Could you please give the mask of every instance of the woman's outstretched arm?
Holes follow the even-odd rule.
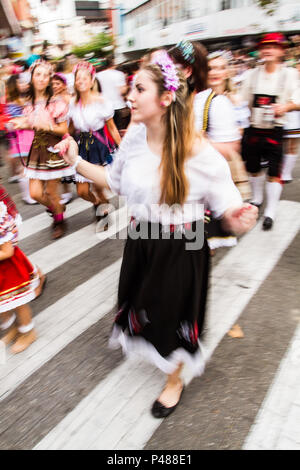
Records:
[[[69,138],[64,139],[55,146],[56,149],[60,150],[60,154],[69,165],[75,167],[76,171],[86,178],[90,179],[96,185],[103,188],[110,189],[107,182],[106,176],[106,172],[104,167],[87,162],[81,158],[78,154],[78,145],[72,137],[67,137]]]

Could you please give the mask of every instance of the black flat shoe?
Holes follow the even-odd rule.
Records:
[[[151,411],[153,416],[158,419],[162,419],[167,417],[172,413],[174,412],[181,400],[185,387],[183,386],[178,402],[172,407],[166,407],[157,400],[154,403]]]
[[[273,223],[273,219],[269,217],[265,217],[262,228],[263,228],[264,232],[265,231],[272,229]]]

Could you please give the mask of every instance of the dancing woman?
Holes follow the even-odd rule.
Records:
[[[14,354],[19,353],[25,350],[36,340],[37,336],[34,326],[34,322],[32,318],[32,313],[29,305],[30,301],[41,295],[45,282],[46,278],[37,267],[34,267],[17,245],[18,239],[18,228],[21,222],[21,218],[17,211],[16,206],[6,192],[4,187],[0,185],[0,324],[1,340],[6,345],[13,343],[10,351]]]
[[[52,213],[54,221],[53,226],[53,239],[61,237],[64,233],[65,229],[64,220],[64,207],[60,202],[59,186],[61,177],[71,176],[74,172],[73,169],[54,153],[50,149],[68,132],[67,119],[68,105],[62,100],[54,99],[50,82],[52,73],[52,66],[47,61],[39,60],[32,65],[31,70],[30,97],[31,103],[25,106],[22,118],[13,119],[15,129],[34,129],[34,137],[24,173],[30,180],[30,193],[31,197],[46,207]]]
[[[69,132],[76,135],[76,139],[79,146],[79,152],[83,159],[95,165],[107,165],[111,160],[111,149],[106,135],[104,131],[105,123],[116,145],[120,144],[121,138],[113,120],[114,111],[112,105],[97,92],[93,91],[95,76],[95,68],[90,64],[86,62],[79,62],[74,69],[76,98],[70,103],[69,116],[70,121],[69,128]],[[105,206],[108,202],[101,189],[91,186],[92,181],[79,174],[75,174],[75,178],[77,186],[77,192],[80,197],[90,202],[94,205],[95,214],[98,221],[106,215]]]
[[[239,193],[231,179],[228,166],[222,156],[203,138],[196,134],[193,119],[193,108],[184,76],[177,70],[167,54],[163,52],[155,57],[156,63],[144,66],[137,75],[133,89],[129,95],[135,124],[130,127],[112,164],[104,168],[95,167],[78,156],[78,147],[72,139],[68,138],[57,145],[67,162],[75,166],[78,172],[98,185],[125,196],[132,216],[129,233],[125,248],[119,284],[118,299],[119,310],[116,317],[110,342],[112,346],[122,345],[125,354],[137,353],[156,365],[168,376],[166,387],[153,405],[152,414],[157,418],[167,417],[175,409],[180,400],[184,386],[180,375],[183,365],[188,364],[196,376],[203,372],[205,363],[200,338],[203,331],[208,282],[209,252],[206,241],[202,242],[204,210],[202,206],[208,203],[217,216],[221,216],[225,228],[237,233],[244,233],[254,226],[257,215],[257,208],[243,204]]]

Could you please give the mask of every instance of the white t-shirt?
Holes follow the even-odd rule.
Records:
[[[147,143],[147,134],[146,127],[141,124],[131,126],[124,137],[112,164],[105,167],[107,182],[112,191],[126,197],[130,214],[140,221],[160,222],[164,225],[187,223],[204,218],[204,209],[209,208],[213,213],[215,217],[220,217],[228,208],[241,206],[242,202],[240,194],[232,180],[229,167],[223,156],[208,143],[199,154],[187,160],[185,170],[189,185],[189,192],[186,202],[175,215],[168,205],[159,205],[160,193],[160,176],[159,169],[161,157],[152,152]]]
[[[275,126],[284,126],[286,122],[286,115],[272,119],[272,115],[268,117],[268,111],[264,106],[268,106],[275,102],[281,104],[285,104],[290,101],[292,101],[299,105],[299,84],[297,70],[292,68],[279,65],[274,73],[267,73],[264,66],[260,66],[254,69],[249,71],[241,87],[241,94],[242,100],[247,102],[251,110],[250,124],[254,127],[259,128],[271,128]],[[255,101],[254,95],[258,95]],[[274,102],[274,97],[278,98]]]
[[[95,74],[100,83],[103,96],[113,104],[114,110],[125,108],[126,104],[120,92],[120,88],[126,85],[126,78],[123,72],[112,69],[108,69]]]
[[[241,138],[238,127],[233,106],[229,99],[225,96],[221,95],[217,95],[212,100],[209,109],[209,114],[207,135],[212,142],[231,142],[239,140]],[[194,99],[195,126],[198,131],[202,130],[203,124],[203,113],[206,101],[212,90],[208,89],[197,94]]]
[[[104,126],[106,121],[112,118],[114,114],[114,110],[111,103],[103,98],[103,102],[95,101],[87,105],[83,106],[79,103],[75,103],[75,99],[70,101],[68,116],[69,120],[72,119],[75,129],[83,132],[96,131],[102,129]]]

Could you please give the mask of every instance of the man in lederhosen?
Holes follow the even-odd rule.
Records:
[[[248,102],[251,111],[250,126],[245,132],[242,148],[242,152],[250,177],[252,192],[252,203],[259,206],[263,203],[264,187],[266,174],[263,168],[267,167],[266,198],[266,205],[264,213],[263,229],[268,231],[272,228],[277,206],[282,192],[281,170],[283,155],[283,127],[285,123],[285,114],[295,109],[299,96],[297,73],[295,69],[283,66],[282,61],[287,43],[285,37],[279,33],[271,33],[264,36],[259,44],[259,51],[263,64],[250,71],[243,83],[242,90],[242,100]]]

